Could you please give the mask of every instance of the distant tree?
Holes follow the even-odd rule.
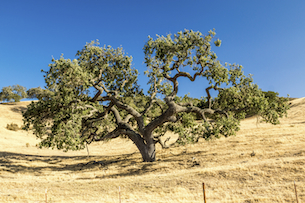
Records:
[[[47,89],[43,89],[40,87],[36,87],[38,88],[32,88],[28,90],[27,91],[28,98],[32,98],[30,99],[36,98],[40,100],[45,100],[49,98],[51,98],[51,97],[54,93],[51,91]]]
[[[6,101],[10,102],[11,101],[20,102],[20,100],[27,97],[26,91],[26,87],[21,86],[17,84],[17,85],[10,86],[6,87],[3,87],[1,92],[0,93],[0,100],[2,101]]]
[[[47,101],[40,98],[38,102],[31,102],[23,116],[26,130],[33,124],[33,130],[37,137],[41,139],[40,146],[68,150],[76,150],[83,149],[86,143],[97,142],[124,136],[132,140],[139,150],[145,162],[155,161],[156,155],[155,146],[158,142],[164,148],[176,145],[198,142],[199,138],[208,139],[234,135],[239,128],[239,121],[244,118],[248,111],[257,111],[264,117],[266,122],[277,124],[279,118],[286,114],[289,105],[283,100],[280,111],[272,106],[250,76],[244,76],[241,65],[231,64],[221,64],[216,55],[211,49],[211,43],[216,33],[212,30],[205,36],[198,32],[186,30],[175,35],[159,36],[154,40],[150,36],[144,47],[145,61],[148,69],[145,73],[149,78],[150,87],[146,96],[137,84],[138,71],[131,67],[132,58],[126,55],[121,48],[99,47],[97,41],[86,44],[82,50],[77,52],[77,59],[72,60],[61,58],[57,60],[53,59],[49,71],[44,71],[45,75],[46,88],[54,93]],[[177,97],[179,84],[177,79],[184,78],[194,81],[200,77],[206,78],[209,84],[206,86],[202,85],[207,94],[205,108],[200,108],[194,105],[194,100],[198,106],[199,101],[190,99],[186,96],[182,98]],[[167,145],[168,139],[162,141],[162,137],[168,130],[178,133],[179,137],[173,144]],[[217,98],[212,98],[210,94],[211,89],[217,90],[218,94]],[[221,41],[218,39],[213,42],[217,46],[221,46]],[[195,120],[194,113],[200,118],[200,122]]]

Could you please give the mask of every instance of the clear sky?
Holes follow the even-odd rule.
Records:
[[[282,96],[289,94],[294,98],[305,97],[305,0],[189,0],[111,0],[54,0],[50,1],[28,0],[0,0],[0,88],[11,85],[18,84],[29,88],[46,86],[41,69],[47,70],[52,58],[58,59],[63,52],[65,58],[75,59],[76,50],[81,50],[86,43],[98,39],[102,45],[110,45],[115,48],[121,46],[128,54],[133,56],[133,66],[140,71],[139,82],[144,90],[148,89],[146,76],[142,73],[147,69],[144,63],[143,47],[149,35],[155,38],[156,34],[161,35],[174,34],[185,29],[199,31],[206,35],[209,30],[215,28],[217,35],[215,36],[223,41],[221,47],[212,47],[222,62],[235,63],[243,65],[245,74],[253,74],[254,81],[264,91],[276,91]],[[203,80],[192,82],[185,80],[181,80],[178,95],[181,96],[189,92],[191,97],[198,97],[205,96],[205,90],[207,83]]]

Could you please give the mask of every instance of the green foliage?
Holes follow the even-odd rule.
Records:
[[[245,89],[237,92],[235,88],[231,88],[221,92],[218,97],[214,98],[212,102],[213,108],[220,108],[224,109],[229,110],[233,113],[234,117],[240,120],[246,117],[250,117],[256,115],[262,117],[264,121],[269,122],[275,124],[279,124],[278,118],[283,117],[286,113],[289,108],[288,102],[290,98],[286,97],[278,97],[278,93],[270,91],[266,92],[260,90],[256,84],[251,89],[252,93],[248,92],[245,92]],[[208,108],[209,104],[207,98],[203,98],[197,105],[200,109]],[[215,119],[212,115],[210,118]],[[251,105],[248,104],[251,103]]]
[[[98,42],[91,42],[85,46],[85,48],[77,53],[78,59],[70,60],[62,57],[58,60],[52,59],[49,71],[43,71],[45,74],[45,81],[47,85],[47,91],[53,93],[48,95],[49,99],[45,100],[41,96],[38,102],[32,102],[28,107],[27,111],[23,114],[26,130],[33,124],[33,131],[42,141],[39,146],[70,150],[76,150],[83,149],[85,142],[91,143],[92,139],[91,134],[95,132],[99,131],[99,136],[94,139],[101,137],[107,133],[113,125],[113,118],[110,114],[107,119],[98,119],[99,113],[103,111],[103,105],[96,101],[92,101],[92,99],[89,95],[89,87],[93,87],[103,81],[105,86],[109,91],[114,91],[117,87],[121,90],[116,92],[121,98],[128,99],[128,96],[133,95],[137,92],[137,71],[131,68],[131,57],[125,56],[121,48],[115,49],[108,47],[101,48],[93,45],[98,45]],[[40,89],[36,89],[33,95],[40,95]],[[91,124],[90,119],[95,120],[95,122]]]
[[[186,30],[173,35],[159,36],[155,39],[150,37],[144,47],[145,63],[149,69],[144,74],[149,77],[148,83],[150,87],[146,95],[137,83],[138,71],[132,67],[132,57],[125,54],[122,48],[114,49],[110,46],[99,47],[97,41],[86,44],[82,50],[78,51],[74,60],[66,59],[62,56],[58,60],[53,59],[48,71],[43,71],[45,75],[46,89],[33,88],[28,91],[29,97],[36,97],[40,101],[31,103],[23,116],[26,130],[33,126],[33,133],[42,140],[39,146],[68,150],[76,150],[83,149],[87,143],[112,139],[121,136],[127,137],[133,141],[141,152],[144,161],[155,161],[155,143],[159,143],[164,147],[169,147],[160,139],[168,130],[177,133],[179,137],[175,144],[180,145],[197,142],[201,138],[208,140],[215,138],[233,136],[239,129],[239,123],[246,115],[257,113],[267,122],[277,124],[279,118],[285,115],[288,108],[287,100],[280,98],[271,93],[263,93],[253,81],[251,75],[245,76],[240,65],[232,64],[221,64],[216,55],[211,49],[211,44],[219,47],[222,41],[218,39],[214,40],[215,33],[214,29],[206,35],[190,30]],[[193,81],[200,77],[205,78],[210,85],[204,87],[208,95],[202,99],[191,98],[187,95],[178,98],[178,79],[182,77]],[[209,92],[212,88],[218,92],[218,97],[212,98]]]
[[[0,100],[3,101],[8,101],[8,102],[12,101],[16,102],[20,102],[20,100],[27,97],[26,90],[26,88],[17,84],[17,85],[10,86],[6,87],[3,87],[1,92],[0,93]]]
[[[36,87],[38,88],[32,88],[28,90],[27,89],[27,94],[28,98],[36,98],[40,100],[45,100],[51,98],[51,96],[55,93],[47,89],[43,89],[40,87]]]
[[[267,99],[268,103],[268,107],[264,109],[265,110],[259,112],[259,114],[263,119],[263,121],[268,122],[275,124],[279,124],[279,120],[277,120],[287,114],[287,110],[289,109],[289,103],[288,105],[289,98],[287,97],[279,97],[277,92],[267,91],[269,92],[263,92],[265,98]]]
[[[186,30],[175,35],[173,40],[169,34],[167,37],[159,36],[155,41],[150,37],[144,48],[145,55],[145,62],[150,69],[146,74],[152,78],[153,76],[159,79],[159,81],[166,79],[173,82],[172,89],[175,94],[178,90],[178,84],[174,84],[178,77],[186,77],[193,82],[198,77],[205,77],[208,81],[210,86],[206,88],[208,96],[201,102],[194,101],[190,102],[190,98],[175,98],[175,102],[183,104],[190,107],[195,106],[200,107],[208,113],[199,112],[194,108],[188,111],[196,112],[197,119],[201,119],[206,118],[202,124],[192,121],[193,117],[189,117],[189,122],[193,122],[193,127],[188,127],[184,125],[186,117],[182,114],[180,123],[168,124],[168,128],[181,135],[178,140],[181,143],[190,143],[194,141],[198,141],[198,137],[209,139],[214,137],[218,138],[222,135],[227,137],[235,134],[239,129],[239,121],[251,113],[255,112],[264,118],[264,121],[274,124],[279,123],[278,118],[284,116],[288,107],[287,99],[276,102],[272,101],[265,97],[263,93],[253,81],[251,75],[245,76],[242,70],[243,66],[236,64],[231,64],[225,63],[224,66],[218,61],[215,53],[211,51],[211,47],[210,42],[215,35],[215,31],[210,31],[209,34],[203,37],[201,33]],[[213,99],[209,93],[210,88],[219,92],[217,97]],[[214,43],[216,46],[220,46],[221,40],[217,39]],[[187,68],[191,68],[189,72],[183,71]],[[153,87],[153,83],[151,83],[151,88]]]
[[[221,40],[217,39],[219,40],[214,41],[215,46],[219,47],[220,45],[221,47]]]

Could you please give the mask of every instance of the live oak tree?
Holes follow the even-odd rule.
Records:
[[[38,88],[32,88],[28,90],[27,90],[26,94],[27,92],[27,98],[32,98],[30,99],[36,98],[40,100],[48,99],[50,97],[55,93],[47,89],[43,89],[40,87],[36,87]]]
[[[17,85],[19,84],[11,86],[3,87],[1,92],[0,93],[0,100],[3,101],[8,101],[8,102],[12,101],[16,102],[20,102],[20,100],[27,97],[26,91],[26,87],[24,87],[20,85]]]
[[[86,44],[82,50],[78,51],[74,60],[61,58],[57,60],[53,59],[48,71],[44,71],[45,75],[46,88],[53,93],[37,102],[32,102],[23,115],[26,130],[33,124],[33,133],[42,140],[39,146],[68,150],[76,150],[83,149],[86,143],[102,141],[116,138],[122,136],[131,139],[139,150],[145,163],[155,161],[156,157],[155,144],[160,144],[165,148],[176,145],[198,142],[199,138],[208,139],[234,135],[239,128],[239,121],[244,118],[248,111],[255,112],[262,116],[266,122],[277,124],[279,118],[286,114],[288,107],[287,100],[282,100],[278,102],[268,102],[263,93],[252,80],[251,76],[244,76],[241,65],[231,64],[221,64],[216,55],[211,49],[211,41],[217,46],[221,46],[221,40],[213,38],[216,34],[213,29],[206,35],[188,30],[173,35],[159,36],[155,39],[150,37],[144,46],[145,60],[148,70],[144,73],[148,76],[150,88],[145,95],[137,83],[138,71],[132,67],[132,57],[126,55],[121,48],[114,49],[110,46],[99,47],[97,40]],[[205,89],[207,94],[205,99],[195,105],[187,96],[182,98],[177,96],[179,84],[179,78],[186,78],[193,82],[200,77],[204,77],[210,85],[199,87]],[[178,139],[170,145],[161,137],[169,130],[179,134]],[[212,98],[210,94],[211,88],[218,92],[218,97]]]

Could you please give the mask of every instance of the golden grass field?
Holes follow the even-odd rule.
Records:
[[[21,111],[26,109],[27,102],[21,102],[14,105],[0,105],[0,202],[45,202],[45,192],[47,188],[47,202],[119,202],[119,186],[121,193],[121,203],[127,203],[192,202],[203,202],[202,182],[205,182],[207,203],[219,203],[290,202],[296,202],[294,187],[296,181],[299,203],[305,202],[305,98],[293,100],[287,118],[281,119],[281,125],[258,124],[256,118],[249,118],[241,122],[241,129],[236,136],[209,141],[202,141],[198,144],[168,149],[157,148],[157,161],[153,163],[143,163],[137,149],[130,141],[122,139],[113,140],[106,143],[95,143],[89,146],[90,157],[88,159],[86,149],[81,151],[64,152],[50,149],[38,149],[35,145],[39,142],[32,133],[20,130],[16,132],[5,129],[6,125],[12,123],[22,124],[22,116]]]

